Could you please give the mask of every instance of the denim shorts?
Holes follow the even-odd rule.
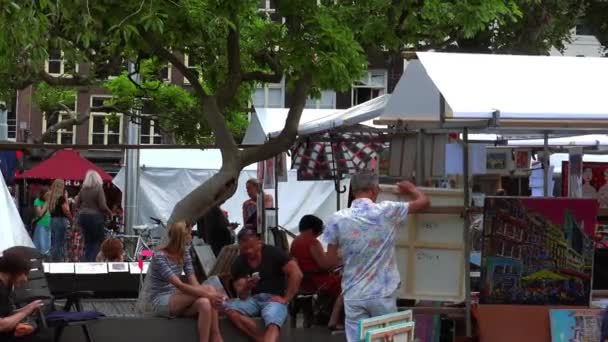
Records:
[[[152,303],[152,306],[154,314],[161,317],[173,318],[173,316],[171,315],[169,307],[170,299],[173,294],[164,294],[155,298]]]
[[[270,294],[256,294],[244,300],[239,299],[235,299],[229,302],[225,307],[226,311],[233,310],[250,317],[256,317],[261,316],[264,322],[266,327],[273,325],[280,327],[283,325],[287,318],[288,312],[286,304],[270,301],[270,298],[274,296]]]

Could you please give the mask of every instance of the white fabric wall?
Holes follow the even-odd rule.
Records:
[[[157,217],[165,221],[169,218],[175,204],[191,191],[213,175],[217,170],[210,170],[175,168],[155,168],[141,167],[140,172],[140,183],[138,224],[150,223],[149,217]],[[299,220],[303,215],[314,214],[325,220],[336,211],[336,199],[333,182],[329,181],[307,182],[298,182],[295,171],[289,171],[289,181],[285,183],[279,183],[279,224],[296,233]],[[242,223],[242,203],[248,198],[245,189],[245,183],[250,178],[256,177],[256,171],[246,170],[241,172],[237,192],[221,207],[229,213],[230,222]],[[123,191],[125,184],[124,167],[114,179],[114,183]],[[347,200],[347,194],[343,194],[341,201],[344,207]],[[267,190],[267,193],[274,195],[274,190]]]
[[[17,209],[5,183],[1,173],[0,174],[0,253],[8,248],[16,246],[23,246],[34,247],[34,246],[27,232]]]

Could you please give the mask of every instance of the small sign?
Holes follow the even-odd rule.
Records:
[[[129,272],[129,263],[113,262],[112,263],[108,263],[108,272],[113,273],[122,273]]]
[[[133,274],[146,274],[148,270],[150,262],[144,262],[143,265],[143,270],[141,270],[138,264],[138,262],[131,262],[130,264],[129,262],[130,273]]]
[[[76,263],[75,266],[75,273],[78,274],[104,274],[108,273],[108,267],[107,263]]]
[[[49,273],[54,274],[74,274],[75,272],[75,264],[73,263],[51,263],[50,262]]]

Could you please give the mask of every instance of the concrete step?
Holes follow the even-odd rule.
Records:
[[[108,318],[88,323],[89,330],[95,342],[136,342],[140,341],[153,342],[179,341],[184,342],[198,342],[198,336],[195,321],[191,319],[136,318]],[[281,341],[304,342],[340,342],[345,341],[345,335],[341,333],[331,333],[328,329],[323,327],[302,328],[290,329],[288,322],[284,325],[281,335]],[[220,328],[224,341],[236,342],[249,341],[225,318],[220,320]],[[86,341],[81,327],[74,326],[67,328],[60,342],[81,342]]]

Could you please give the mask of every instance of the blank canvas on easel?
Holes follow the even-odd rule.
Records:
[[[423,300],[452,301],[460,301],[464,299],[464,240],[463,236],[464,222],[460,211],[447,211],[430,214],[417,214],[408,216],[407,226],[399,228],[396,234],[396,254],[398,267],[402,278],[402,283],[398,294],[399,298]],[[433,208],[462,208],[464,195],[463,190],[427,188],[420,188],[430,197]],[[382,185],[378,200],[406,201],[409,199],[398,193],[395,186]]]

